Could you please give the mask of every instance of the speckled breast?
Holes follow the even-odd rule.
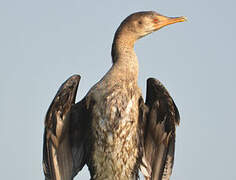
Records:
[[[94,172],[92,179],[97,180],[102,180],[106,179],[115,180],[129,180],[137,178],[138,165],[139,151],[138,117],[138,100],[140,96],[139,90],[133,91],[125,89],[116,90],[118,89],[106,93],[102,92],[100,98],[96,97],[95,104],[93,110],[93,116],[92,125],[94,141],[93,146],[92,161]]]

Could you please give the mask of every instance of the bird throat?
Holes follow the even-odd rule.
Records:
[[[118,74],[120,79],[128,80],[130,81],[131,80],[137,82],[138,77],[138,73],[139,69],[138,61],[134,48],[135,39],[126,34],[122,33],[116,33],[112,46],[112,53],[111,51],[113,65],[112,70],[113,68],[117,76]]]

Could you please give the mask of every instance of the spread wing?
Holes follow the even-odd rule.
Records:
[[[45,124],[44,136],[43,155],[43,165],[45,177],[46,180],[71,180],[84,165],[86,156],[85,151],[84,145],[85,137],[83,133],[86,131],[87,125],[87,115],[83,100],[75,105],[75,99],[78,86],[80,79],[79,75],[72,76],[63,83],[59,89],[48,110],[46,115]]]
[[[171,176],[174,159],[175,143],[175,128],[179,123],[180,119],[178,110],[173,100],[163,85],[156,79],[151,78],[147,80],[147,86],[146,103],[140,106],[142,108],[142,113],[144,108],[148,107],[148,111],[143,115],[144,129],[144,154],[142,160],[141,170],[147,180],[169,180],[170,176]]]

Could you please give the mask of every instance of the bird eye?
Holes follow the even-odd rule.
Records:
[[[138,21],[138,25],[139,23],[141,26],[142,22],[143,21]]]
[[[153,19],[154,24],[155,23],[158,23],[159,21],[159,20],[155,18],[156,19]]]

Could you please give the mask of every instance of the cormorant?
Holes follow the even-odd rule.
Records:
[[[167,25],[185,21],[186,17],[167,17],[151,11],[133,13],[125,19],[121,24],[115,34],[112,46],[112,59],[113,65],[101,80],[91,88],[85,97],[79,102],[75,104],[75,97],[80,79],[80,75],[74,75],[67,80],[59,89],[46,114],[45,125],[43,155],[43,166],[46,180],[70,180],[87,164],[92,180],[134,180],[138,179],[139,168],[147,180],[168,180],[171,174],[174,160],[175,140],[175,128],[179,123],[180,118],[178,110],[173,100],[166,89],[158,80],[151,78],[147,79],[147,85],[146,102],[142,99],[141,91],[137,84],[138,76],[138,60],[134,50],[134,44],[138,39],[151,33]]]

